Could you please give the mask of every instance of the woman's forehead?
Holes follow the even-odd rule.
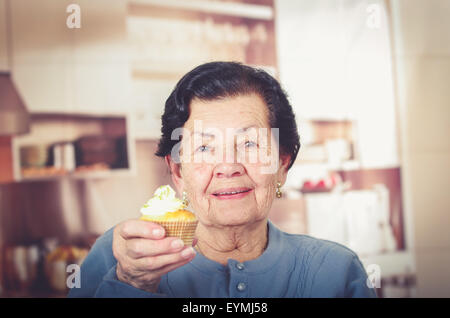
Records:
[[[192,129],[194,128],[195,121],[201,121],[204,128],[230,128],[243,130],[248,127],[269,127],[267,107],[263,99],[258,94],[250,94],[248,95],[241,95],[213,100],[205,100],[193,99],[190,105],[190,113],[188,121],[185,123],[185,127]]]

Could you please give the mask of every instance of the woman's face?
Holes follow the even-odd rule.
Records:
[[[176,165],[171,165],[175,183],[181,192],[186,190],[191,207],[195,212],[200,222],[205,225],[218,227],[250,224],[266,218],[275,195],[277,181],[283,184],[286,178],[286,168],[289,162],[289,157],[284,156],[284,161],[279,155],[279,151],[269,124],[267,107],[263,99],[258,94],[251,94],[210,101],[203,101],[195,99],[191,102],[189,120],[185,123],[181,148],[181,169],[174,173],[173,169]]]

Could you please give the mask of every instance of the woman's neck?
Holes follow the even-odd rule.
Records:
[[[196,235],[198,239],[196,249],[207,258],[215,261],[223,265],[227,264],[229,258],[242,262],[254,259],[260,256],[265,249],[268,243],[267,218],[256,223],[239,226],[226,226],[222,227],[210,226],[199,223],[196,231]]]

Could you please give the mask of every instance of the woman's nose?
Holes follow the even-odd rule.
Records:
[[[244,171],[244,169],[242,165],[238,163],[221,163],[216,166],[215,169],[214,173],[216,177],[221,178],[227,178],[239,176],[243,175]]]

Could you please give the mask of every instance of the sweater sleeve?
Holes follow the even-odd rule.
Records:
[[[335,297],[358,298],[366,298],[377,297],[376,293],[373,288],[367,287],[367,274],[357,255],[349,249],[339,244],[327,242],[320,250],[321,250],[316,256],[310,267],[317,269],[312,277],[312,286],[310,294],[311,297]]]
[[[122,282],[117,278],[116,271],[117,262],[113,255],[112,249],[113,229],[110,229],[98,239],[82,264],[80,268],[80,281],[79,288],[74,287],[68,292],[68,297],[97,297],[120,298],[132,297],[139,298],[166,297],[166,295],[161,293],[151,293],[134,287],[128,284]]]
[[[377,297],[376,293],[373,288],[368,288],[367,281],[368,277],[366,272],[362,264],[357,256],[355,255],[349,265],[347,272],[346,280],[345,297],[360,298],[370,298]]]

